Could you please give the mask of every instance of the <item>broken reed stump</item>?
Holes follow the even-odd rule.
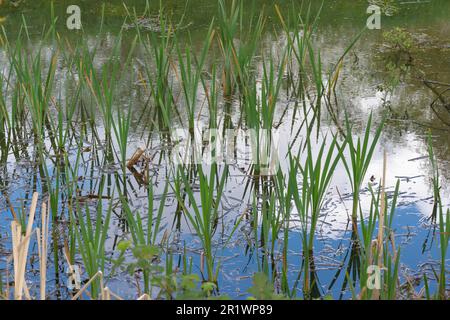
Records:
[[[134,177],[140,185],[146,185],[148,184],[148,180],[146,175],[143,173],[138,172],[135,168],[136,167],[130,167],[128,168],[133,175]]]
[[[146,185],[148,180],[144,172],[138,172],[134,166],[136,165],[139,160],[143,157],[145,150],[141,148],[137,148],[137,149],[133,155],[129,160],[127,164],[127,167],[131,172],[138,182],[138,183],[142,185]]]
[[[127,164],[127,168],[130,169],[134,167],[134,166],[140,159],[144,153],[145,150],[141,148],[138,148],[133,155],[129,160]]]
[[[22,226],[15,220],[11,222],[13,256],[14,274],[14,300],[21,300],[25,292],[26,299],[30,299],[29,292],[25,280],[25,276],[27,261],[30,239],[33,230],[32,230],[38,199],[38,193],[36,192],[32,195],[32,200],[25,235],[22,234]]]

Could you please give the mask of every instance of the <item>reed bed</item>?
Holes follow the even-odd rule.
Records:
[[[338,269],[329,289],[339,280],[342,287],[334,297],[341,298],[345,290],[354,299],[397,299],[402,297],[400,269],[400,248],[396,246],[393,225],[400,189],[399,182],[389,197],[386,191],[387,158],[385,154],[380,184],[366,184],[366,176],[384,129],[385,115],[373,131],[375,117],[369,116],[362,136],[355,139],[356,132],[348,115],[342,124],[331,104],[330,92],[335,90],[342,61],[355,43],[350,44],[334,68],[327,70],[313,39],[319,15],[299,7],[296,16],[285,15],[276,6],[277,20],[273,33],[286,38],[278,52],[263,50],[264,36],[269,27],[264,9],[256,15],[255,1],[249,12],[244,11],[244,1],[233,0],[230,5],[220,0],[217,15],[209,22],[201,45],[192,40],[192,35],[162,9],[158,12],[158,30],[150,32],[142,26],[142,17],[127,6],[123,27],[111,40],[110,53],[102,55],[99,38],[92,44],[83,37],[76,44],[60,37],[54,21],[42,35],[44,42],[51,43],[49,56],[45,46],[31,49],[26,21],[16,41],[11,41],[4,29],[2,37],[8,64],[7,72],[0,73],[0,164],[30,158],[35,173],[31,179],[32,196],[28,215],[10,203],[13,278],[13,293],[4,274],[0,279],[0,296],[6,299],[47,299],[62,295],[71,299],[123,299],[108,288],[109,281],[121,277],[137,286],[135,299],[220,298],[221,276],[224,259],[220,252],[235,239],[245,239],[249,250],[256,252],[258,273],[254,275],[254,284],[272,292],[266,298],[324,299],[327,295],[319,281],[316,252],[319,228],[336,172],[343,167],[350,183],[352,204],[350,221],[352,227],[347,266]],[[237,163],[175,164],[168,161],[179,141],[170,134],[173,128],[187,128],[187,140],[194,141],[199,121],[210,129],[218,129],[220,138],[225,138],[227,130],[255,130],[257,135],[277,129],[285,123],[290,124],[293,143],[286,142],[281,166],[269,174],[264,174],[264,154],[278,144],[272,135],[262,145],[260,139],[246,141],[256,149],[256,164],[247,162],[242,169]],[[429,148],[435,204],[433,224],[439,229],[440,270],[436,271],[437,292],[430,292],[430,279],[424,274],[424,299],[447,299],[446,263],[450,226],[450,212],[445,210],[440,196],[439,171],[430,139]],[[243,193],[236,195],[244,209],[229,220],[229,183],[237,175],[243,179]],[[78,268],[82,282],[71,291],[59,283],[49,293],[50,269],[60,283],[68,279],[61,271],[61,266],[67,266],[73,276]],[[27,281],[34,235],[38,250],[39,284]],[[374,266],[383,270],[378,289],[369,288],[367,284]],[[202,140],[198,145],[201,155],[216,159],[220,151],[207,149]],[[132,83],[132,93],[124,104],[121,88],[127,82]],[[362,189],[368,187],[370,194],[369,209],[361,205]],[[177,251],[174,244],[184,232],[189,246]],[[134,109],[141,94],[146,102],[141,115]],[[38,192],[42,192],[39,229],[37,224]],[[291,267],[293,260],[301,267],[293,279]],[[286,97],[296,100],[294,108],[283,104]],[[333,120],[325,132],[323,122],[327,119]],[[300,242],[292,243],[292,233],[299,236]],[[164,142],[154,147],[155,135]],[[298,255],[291,256],[292,247]]]

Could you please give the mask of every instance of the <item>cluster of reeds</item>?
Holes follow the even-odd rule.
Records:
[[[174,279],[181,264],[184,277],[194,272],[192,258],[185,248],[180,265],[174,268],[173,253],[166,245],[173,236],[171,227],[163,220],[175,216],[172,228],[179,229],[184,222],[199,241],[200,248],[194,248],[199,257],[201,278],[209,294],[218,292],[221,263],[217,253],[218,247],[229,242],[242,223],[250,222],[259,271],[267,275],[268,286],[291,298],[317,299],[324,296],[314,258],[319,224],[335,173],[342,164],[348,176],[352,194],[351,234],[348,265],[342,278],[342,292],[349,288],[354,299],[394,299],[399,297],[399,273],[400,249],[395,246],[392,224],[399,192],[398,182],[392,199],[388,199],[385,189],[386,161],[381,183],[375,191],[370,183],[371,203],[369,209],[362,208],[360,194],[365,185],[367,172],[382,133],[384,121],[373,131],[372,114],[368,119],[363,136],[354,139],[356,132],[347,116],[342,128],[331,96],[336,87],[344,58],[356,40],[351,43],[335,66],[327,70],[313,41],[319,18],[308,8],[288,17],[276,6],[278,24],[275,33],[284,36],[280,50],[266,51],[263,47],[267,21],[264,9],[257,15],[256,2],[244,13],[244,1],[233,0],[230,4],[220,0],[217,15],[208,25],[203,42],[198,47],[186,30],[161,8],[158,18],[158,31],[149,32],[139,23],[140,15],[126,7],[124,26],[112,40],[106,56],[102,50],[103,28],[93,44],[83,37],[75,43],[60,37],[54,21],[41,37],[50,47],[31,48],[30,39],[25,21],[16,41],[10,42],[4,29],[1,40],[8,60],[8,69],[0,75],[0,160],[3,165],[11,155],[17,161],[24,157],[33,158],[39,187],[46,201],[42,204],[40,229],[33,229],[38,199],[33,195],[27,222],[25,211],[18,214],[11,203],[12,260],[14,267],[14,294],[0,287],[3,297],[34,298],[25,280],[32,235],[37,234],[40,273],[39,298],[46,299],[47,257],[52,251],[55,279],[66,280],[59,270],[66,264],[73,274],[75,265],[82,265],[84,286],[68,293],[72,299],[84,298],[101,299],[120,298],[106,287],[111,275],[118,275],[120,265],[135,259],[127,268],[139,284],[142,273],[144,290],[138,290],[141,300],[150,298],[155,286],[164,287],[168,297],[173,298]],[[231,227],[227,241],[220,241],[217,229],[225,227],[222,202],[233,165],[214,163],[210,166],[164,163],[162,154],[176,144],[170,137],[170,130],[178,126],[186,127],[192,139],[199,120],[205,118],[209,129],[254,129],[258,138],[250,141],[256,151],[256,163],[244,169],[245,189],[241,198],[247,207]],[[433,296],[427,288],[427,297],[446,298],[446,257],[450,227],[449,212],[445,213],[439,192],[439,173],[430,143],[436,215],[440,231],[441,269],[437,274],[438,292]],[[287,163],[269,174],[264,174],[265,155],[277,143],[271,135],[263,144],[258,134],[279,128],[291,116],[292,140],[285,155],[278,155]],[[289,251],[292,232],[299,232],[301,241],[293,245],[301,256],[301,269],[292,282]],[[378,289],[368,288],[371,265],[384,270]],[[337,129],[322,138],[323,104]],[[167,145],[152,149],[153,133],[161,134]],[[145,190],[145,210],[136,209],[140,190]],[[145,104],[140,117],[135,110],[139,95],[144,95]],[[140,134],[139,148],[132,144],[131,135],[140,131],[149,135]],[[279,101],[285,97],[295,99],[295,106],[290,108]],[[122,95],[124,84],[130,84],[130,92],[125,102]],[[111,232],[114,218],[117,222],[118,233]],[[164,268],[152,268],[165,258]],[[167,210],[170,197],[176,208]],[[298,228],[293,228],[293,220],[298,221]],[[219,151],[211,151],[213,159]]]
[[[437,225],[439,236],[440,258],[440,269],[438,272],[433,270],[438,283],[438,289],[433,298],[445,300],[448,296],[446,284],[447,283],[446,266],[446,259],[447,255],[450,231],[450,208],[445,213],[444,205],[441,198],[441,192],[439,168],[433,147],[431,132],[428,137],[428,150],[432,173],[432,180],[434,204],[432,213],[431,214],[431,220]],[[426,297],[429,298],[433,295],[429,292],[427,276],[424,274],[424,278],[426,293]]]

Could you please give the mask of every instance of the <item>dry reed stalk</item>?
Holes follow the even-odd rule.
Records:
[[[361,290],[360,294],[357,296],[357,300],[362,300],[362,298],[366,292],[367,290],[367,286],[364,286]]]
[[[108,291],[111,296],[118,300],[124,300],[123,298],[116,294],[108,288]]]
[[[13,253],[7,260],[8,265],[13,259],[14,269],[14,284],[18,283],[17,279],[19,278],[18,271],[19,261],[18,261],[21,255],[21,251],[25,246],[25,240],[29,240],[32,236],[33,232],[28,236],[22,237],[21,225],[14,220],[11,227],[13,236],[12,235],[13,245]],[[23,281],[23,289],[25,296],[29,301],[31,298],[27,285],[25,281]],[[9,298],[9,281],[7,284],[7,295]],[[9,279],[9,272],[7,272],[7,279]]]
[[[19,221],[15,212],[14,207],[13,207],[9,197],[9,195],[5,194],[5,199],[10,210],[14,220],[18,222],[19,222]]]
[[[98,271],[78,292],[72,298],[72,300],[76,300],[77,299],[82,295],[84,291],[86,291],[89,286],[95,279],[100,278],[101,286],[101,290],[102,294],[104,293],[103,280],[103,273],[100,271]]]
[[[200,255],[200,269],[202,276],[204,273],[204,261],[205,255],[204,257],[204,252],[202,251]]]
[[[146,294],[141,295],[137,300],[151,300],[149,295],[145,293]]]
[[[128,166],[128,168],[133,175],[137,182],[141,185],[148,185],[148,180],[144,173],[141,173],[137,171],[135,167],[131,166],[132,167]]]
[[[111,295],[109,289],[106,287],[103,292],[102,295],[102,300],[107,301],[111,300]]]
[[[391,231],[389,235],[390,240],[392,248],[392,253],[393,251],[392,258],[393,256],[393,261],[396,261],[397,259],[398,252],[396,248],[395,239],[395,235],[394,231]],[[399,288],[400,286],[400,279],[398,276],[397,280],[397,284]]]
[[[395,261],[397,258],[397,253],[398,253],[396,248],[395,241],[395,235],[394,231],[391,231],[389,237],[390,240],[393,253],[393,260]]]
[[[12,248],[13,250],[12,255],[13,259],[14,277],[14,282],[15,290],[17,290],[16,287],[17,280],[19,276],[18,277],[18,272],[19,254],[18,249],[20,241],[21,233],[21,227],[16,220],[11,222],[12,242]],[[16,291],[14,295],[16,299]]]
[[[143,154],[144,153],[144,149],[140,148],[138,148],[130,159],[127,164],[127,167],[130,168],[134,166],[139,160]]]
[[[12,222],[11,225],[13,236],[13,248],[14,270],[15,279],[14,284],[15,287],[14,292],[14,298],[17,300],[21,300],[24,293],[27,299],[31,298],[29,294],[28,289],[25,282],[25,275],[27,260],[30,238],[31,237],[35,214],[38,198],[38,193],[34,192],[32,199],[26,231],[24,238],[21,233],[22,229],[20,225],[15,221]]]
[[[70,263],[69,258],[68,258],[66,253],[63,250],[63,254],[65,258],[68,265],[69,270],[70,274],[74,274],[75,270],[74,269],[74,265]]]
[[[103,291],[102,292],[102,300],[111,300],[111,292],[108,287],[105,287]]]

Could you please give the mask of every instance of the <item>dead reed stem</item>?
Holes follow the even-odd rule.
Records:
[[[138,300],[151,300],[149,295],[145,293],[146,294],[144,294],[137,299]]]
[[[128,160],[127,167],[129,168],[133,167],[140,159],[143,154],[145,150],[141,149],[143,148],[138,148],[133,155],[129,161]]]
[[[11,224],[13,239],[13,249],[14,271],[14,298],[17,300],[21,300],[25,291],[26,298],[31,300],[25,281],[25,273],[27,261],[28,251],[32,230],[38,198],[38,193],[34,192],[32,199],[25,236],[22,235],[22,227],[15,220]]]
[[[86,291],[89,286],[95,279],[100,278],[101,288],[102,295],[104,294],[103,279],[103,273],[100,271],[98,271],[77,293],[72,298],[72,300],[76,300]]]

